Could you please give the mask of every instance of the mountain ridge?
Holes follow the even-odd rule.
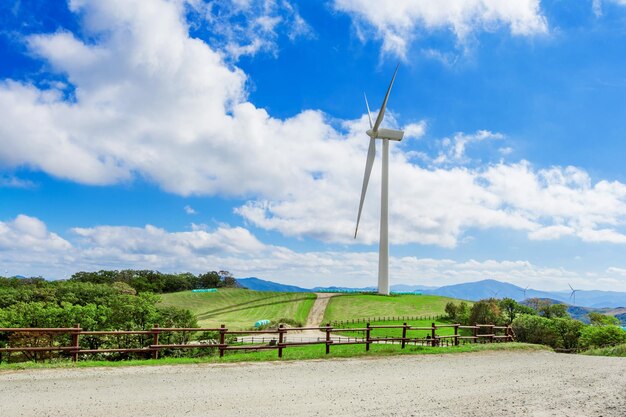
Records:
[[[517,301],[522,301],[529,298],[540,298],[553,299],[574,306],[593,308],[621,308],[626,307],[626,292],[605,291],[597,290],[580,290],[576,292],[576,301],[575,305],[570,292],[547,291],[537,290],[531,288],[525,289],[510,283],[491,279],[486,279],[478,281],[469,282],[438,287],[415,285],[396,284],[391,286],[391,291],[405,292],[414,291],[420,291],[426,294],[430,294],[474,301],[487,298],[511,298]],[[330,290],[374,291],[377,287],[363,287],[359,288],[343,287],[316,287],[309,289],[297,286],[283,284],[254,277],[236,279],[243,287],[259,291],[302,292],[310,292]]]

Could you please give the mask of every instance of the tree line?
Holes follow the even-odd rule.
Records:
[[[82,329],[93,331],[122,330],[147,330],[157,323],[162,327],[198,327],[197,320],[189,310],[160,305],[160,293],[174,292],[202,288],[237,287],[236,279],[228,271],[212,271],[196,275],[190,273],[170,274],[146,270],[102,270],[95,272],[77,272],[68,280],[48,281],[42,278],[10,278],[0,277],[0,328],[65,328],[80,324]],[[138,337],[122,338],[106,337],[85,337],[81,342],[87,349],[141,347],[145,343]],[[40,343],[45,345],[51,342],[45,338],[59,337],[52,334],[44,336],[33,333],[14,333],[0,332],[0,346],[36,346]],[[51,357],[57,353],[31,353],[22,358],[14,357],[13,360]],[[163,335],[168,343],[181,343],[186,335]],[[67,345],[68,340],[54,340],[56,344]],[[210,338],[214,335],[204,334],[197,337]],[[173,350],[164,354],[182,354]],[[194,352],[184,352],[186,356]],[[105,359],[113,359],[115,355]]]
[[[563,304],[553,304],[546,300],[536,298],[528,300],[525,304],[521,304],[510,298],[499,299],[491,298],[478,301],[471,306],[464,302],[456,303],[452,302],[446,303],[445,312],[449,319],[464,325],[483,324],[511,325],[515,334],[517,341],[522,342],[548,345],[556,349],[571,351],[584,350],[601,347],[615,346],[626,343],[626,332],[619,327],[619,320],[615,317],[593,312],[589,313],[590,325],[586,325],[582,322],[571,318],[567,311],[567,306]]]
[[[211,271],[195,275],[189,272],[181,273],[163,273],[158,271],[148,270],[102,270],[94,272],[87,272],[83,271],[75,273],[71,276],[70,281],[87,282],[95,284],[112,284],[118,282],[127,284],[138,292],[166,293],[197,289],[210,288],[237,287],[238,285],[236,280],[230,272],[226,271]]]

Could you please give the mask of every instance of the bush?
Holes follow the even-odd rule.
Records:
[[[512,323],[513,330],[515,333],[517,341],[521,342],[548,345],[554,347],[557,345],[558,338],[556,330],[551,319],[548,319],[544,317],[531,315],[519,315]]]
[[[582,349],[586,349],[608,347],[626,343],[626,332],[619,327],[615,326],[586,326],[582,331],[579,341],[579,345]]]
[[[552,320],[553,327],[557,336],[556,344],[552,347],[561,349],[574,350],[578,348],[579,340],[582,330],[585,326],[583,323],[577,320],[565,318],[556,318]]]

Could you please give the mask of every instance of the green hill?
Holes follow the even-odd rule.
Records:
[[[218,327],[223,323],[230,329],[246,329],[252,327],[256,321],[264,319],[275,320],[282,318],[291,318],[304,324],[316,297],[313,293],[260,292],[243,289],[235,289],[225,288],[213,293],[194,293],[187,291],[166,294],[162,294],[162,305],[188,309],[197,317],[199,325],[203,327]]]
[[[330,301],[325,313],[323,323],[335,321],[365,318],[371,318],[401,316],[410,316],[441,315],[445,314],[445,304],[451,301],[458,302],[456,299],[431,295],[401,295],[383,296],[372,294],[344,294],[333,297]],[[468,306],[474,303],[468,302]]]

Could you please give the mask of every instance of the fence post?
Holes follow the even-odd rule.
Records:
[[[436,326],[434,322],[432,323],[431,324],[432,328],[431,333],[431,346],[436,346]]]
[[[153,327],[153,345],[158,345],[159,343],[159,324],[154,324]],[[159,349],[157,348],[153,348],[152,354],[152,358],[154,359],[158,359]]]
[[[370,349],[371,337],[370,339],[371,333],[370,324],[369,321],[366,325],[366,351],[369,351]]]
[[[454,327],[454,345],[457,346],[459,345],[459,325],[461,324],[455,324]]]
[[[403,349],[405,348],[407,331],[407,324],[405,321],[403,324],[402,335],[401,348]]]
[[[225,326],[226,325],[222,324],[220,330],[219,329],[220,335],[220,345],[219,349],[220,353],[220,357],[223,357],[224,355],[224,346],[223,346],[225,343],[225,330],[226,332]]]
[[[491,325],[490,328],[491,329],[489,341],[492,343],[494,342],[495,330],[495,325]]]
[[[473,331],[474,343],[478,343],[478,328],[476,322],[474,325]]]
[[[80,324],[77,324],[74,326],[76,330],[75,329],[72,333],[72,346],[75,350],[72,350],[72,362],[77,362],[78,358],[78,351],[80,348],[79,344],[79,340]]]
[[[330,352],[330,342],[331,344],[330,337],[330,323],[327,323],[326,330],[326,354],[329,354]]]
[[[282,358],[283,352],[283,348],[282,346],[284,338],[284,328],[283,330],[284,325],[282,324],[280,324],[278,329],[279,333],[278,348],[278,357],[281,358]]]

